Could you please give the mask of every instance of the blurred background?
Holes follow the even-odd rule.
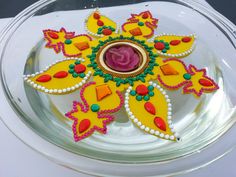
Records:
[[[0,0],[0,18],[12,17],[16,15],[25,8],[33,3],[37,1],[38,0],[11,0],[3,1],[5,0]],[[236,24],[236,15],[235,11],[236,5],[236,0],[205,0],[218,11],[228,18],[229,19],[235,24]],[[140,0],[126,0],[124,1],[125,3],[130,2],[136,2],[134,1],[140,2]],[[103,0],[103,2],[106,2],[107,1],[110,5],[112,0]],[[114,4],[117,4],[117,1],[113,1]],[[82,2],[86,3],[86,0],[82,0]]]

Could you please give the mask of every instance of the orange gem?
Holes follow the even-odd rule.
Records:
[[[82,42],[78,43],[74,43],[74,46],[77,48],[81,51],[89,48],[89,46],[88,42]]]
[[[163,74],[166,75],[178,75],[179,74],[178,71],[176,71],[170,64],[167,64],[160,66],[160,68]]]
[[[142,32],[140,28],[139,27],[135,28],[128,31],[134,36],[137,36],[142,35]]]
[[[98,102],[99,101],[103,99],[109,95],[112,94],[112,93],[108,85],[106,84],[102,84],[104,85],[100,85],[96,87],[96,93]]]

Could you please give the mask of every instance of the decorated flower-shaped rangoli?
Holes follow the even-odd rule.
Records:
[[[131,121],[141,130],[154,136],[164,139],[175,141],[179,138],[174,129],[172,122],[172,105],[169,97],[164,89],[173,90],[182,89],[183,94],[192,94],[196,97],[200,97],[202,94],[212,92],[219,88],[217,84],[210,78],[206,74],[206,69],[199,69],[192,65],[187,65],[183,62],[182,58],[190,54],[193,50],[196,42],[195,35],[185,35],[165,34],[153,36],[157,26],[158,20],[152,16],[151,12],[147,11],[132,15],[119,29],[117,24],[96,10],[89,15],[85,21],[85,29],[87,33],[78,35],[63,28],[58,31],[49,29],[43,31],[47,49],[52,49],[57,53],[62,52],[67,58],[57,61],[43,70],[34,74],[24,76],[24,80],[32,87],[48,94],[68,94],[77,90],[80,90],[80,100],[72,102],[72,109],[64,115],[73,121],[72,129],[75,141],[79,141],[91,135],[96,131],[105,134],[107,131],[107,124],[115,119],[113,113],[119,111],[123,105]]]

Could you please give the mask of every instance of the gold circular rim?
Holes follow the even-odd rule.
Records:
[[[96,61],[98,65],[103,72],[107,74],[111,74],[112,76],[124,78],[137,76],[137,75],[142,73],[146,68],[148,65],[150,58],[149,60],[149,56],[146,50],[140,45],[132,41],[126,40],[119,40],[108,43],[101,48],[100,49],[97,54]],[[127,45],[133,47],[137,52],[140,57],[141,60],[139,65],[135,70],[127,72],[122,72],[111,69],[109,66],[108,67],[104,60],[104,56],[107,50],[110,48],[119,45]]]

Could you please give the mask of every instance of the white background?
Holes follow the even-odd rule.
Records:
[[[5,126],[1,121],[0,124],[0,137],[1,141],[0,146],[0,177],[91,177],[88,175],[80,174],[76,172],[56,164],[47,159],[27,146],[14,136]],[[206,167],[185,175],[181,175],[184,177],[200,177],[198,176],[205,177],[221,177],[225,176],[232,177],[236,176],[236,170],[235,166],[236,160],[236,150],[233,151],[221,159],[210,165]],[[8,21],[8,19],[0,19],[0,30]]]

